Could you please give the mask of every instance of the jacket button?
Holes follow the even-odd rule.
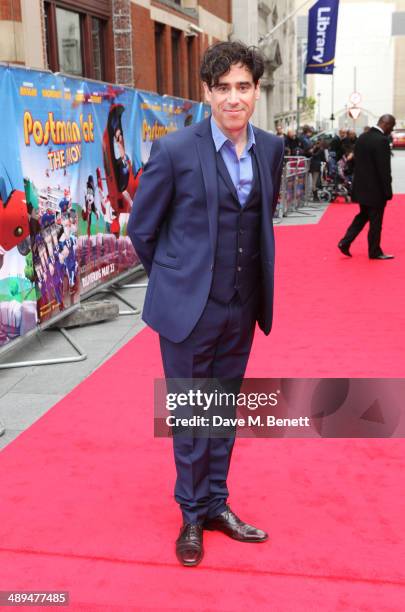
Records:
[[[238,272],[241,272],[242,271],[242,267],[240,266],[238,266],[237,269]]]
[[[239,253],[243,253],[243,248],[241,247],[237,250],[239,250]]]

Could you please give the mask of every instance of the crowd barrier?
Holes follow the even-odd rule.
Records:
[[[82,299],[95,291],[127,276],[140,263],[126,232],[127,222],[143,165],[147,161],[153,141],[167,133],[201,120],[208,115],[208,107],[200,103],[104,83],[4,64],[0,68],[0,354],[26,335],[53,323],[77,307]]]
[[[309,170],[310,160],[303,156],[285,156],[280,191],[279,201],[275,213],[275,218],[281,218],[304,207],[308,204],[310,197],[310,179]]]

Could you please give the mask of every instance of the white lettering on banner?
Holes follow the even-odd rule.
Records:
[[[324,59],[325,48],[326,38],[326,33],[328,28],[330,24],[330,17],[324,16],[323,13],[330,13],[331,9],[330,7],[323,7],[318,10],[317,15],[317,28],[316,51],[316,55],[313,55],[313,60],[319,63],[323,63]]]

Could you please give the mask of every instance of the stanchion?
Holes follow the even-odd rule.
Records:
[[[284,216],[293,217],[301,216],[312,217],[317,216],[299,209],[304,207],[309,209],[308,202],[308,181],[310,160],[303,156],[285,156],[281,187],[281,202],[278,213],[279,218]]]

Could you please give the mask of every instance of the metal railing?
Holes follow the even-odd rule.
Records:
[[[309,172],[310,160],[303,156],[286,156],[284,159],[284,164],[281,182],[279,201],[276,208],[275,215],[276,218],[281,218],[299,210],[309,204],[310,197],[310,185]]]

